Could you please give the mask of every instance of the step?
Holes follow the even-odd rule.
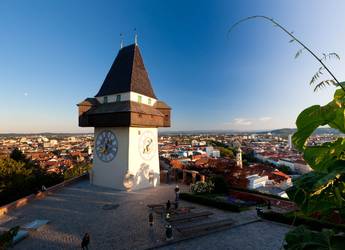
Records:
[[[181,222],[188,221],[199,218],[206,217],[207,217],[213,214],[213,213],[208,211],[204,211],[204,212],[192,212],[184,214],[176,215],[171,217],[168,221],[171,222]]]
[[[187,225],[182,227],[178,227],[178,225],[176,228],[180,233],[184,235],[189,235],[204,232],[208,232],[214,230],[216,230],[227,227],[230,227],[234,225],[234,221],[230,219],[226,219],[228,220],[214,221],[200,224],[192,225]]]

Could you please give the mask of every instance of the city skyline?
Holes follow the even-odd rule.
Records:
[[[5,24],[1,33],[0,47],[2,58],[0,62],[0,94],[1,114],[0,133],[80,132],[93,132],[89,129],[78,128],[76,103],[86,96],[95,96],[120,47],[120,33],[124,34],[125,46],[134,42],[134,27],[138,33],[138,40],[149,75],[158,97],[167,101],[172,107],[172,130],[245,130],[250,131],[292,127],[298,114],[305,108],[313,104],[325,104],[331,99],[333,88],[326,88],[314,93],[308,82],[320,65],[305,52],[295,61],[294,56],[299,48],[295,43],[290,44],[288,36],[263,20],[251,21],[238,27],[227,38],[227,32],[233,23],[247,15],[264,14],[280,22],[320,54],[324,52],[335,52],[344,57],[345,28],[338,25],[341,21],[341,10],[345,3],[338,1],[330,3],[315,2],[313,6],[296,1],[276,4],[273,0],[262,3],[251,1],[232,2],[222,1],[213,4],[209,1],[169,2],[150,1],[133,3],[104,1],[100,3],[83,2],[83,13],[79,9],[80,2],[47,3],[43,1],[35,1],[29,4],[18,1],[5,1],[0,4],[0,21]],[[340,80],[345,78],[341,71],[342,61],[330,61],[330,65]],[[326,25],[321,19],[327,19]]]

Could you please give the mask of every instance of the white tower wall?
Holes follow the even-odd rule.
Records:
[[[116,156],[113,160],[109,162],[105,162],[99,159],[96,153],[94,153],[93,162],[93,167],[90,180],[92,184],[100,186],[108,187],[121,190],[125,190],[123,183],[127,170],[128,163],[129,133],[129,127],[104,128],[100,128],[96,127],[94,135],[95,135],[95,143],[97,137],[101,132],[105,130],[109,130],[115,134],[118,142],[118,150]]]
[[[105,162],[99,159],[99,158],[95,152],[94,157],[93,168],[91,172],[90,180],[93,185],[102,186],[120,190],[133,190],[156,186],[159,184],[159,175],[158,140],[158,128],[152,128],[121,127],[105,128],[97,128],[95,130],[95,140],[100,133],[105,130],[110,130],[117,137],[118,147],[117,154],[113,160],[109,162]],[[152,152],[147,155],[142,153],[143,147],[142,139],[144,134],[144,136],[149,136],[153,139],[152,146]],[[130,188],[124,184],[125,180],[128,180],[128,175],[130,180]]]
[[[144,128],[130,127],[129,130],[130,145],[129,150],[129,172],[134,175],[134,184],[132,190],[155,186],[159,184],[160,178],[159,158],[158,153],[158,128]],[[152,153],[147,156],[143,154],[142,141],[143,136],[149,136],[153,139],[152,148]]]

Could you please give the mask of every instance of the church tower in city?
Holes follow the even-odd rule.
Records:
[[[236,163],[237,167],[238,167],[242,168],[243,166],[242,155],[242,151],[240,145],[237,149],[236,156]]]
[[[170,127],[170,116],[171,108],[162,101],[157,99],[146,71],[138,45],[136,43],[120,49],[100,89],[94,98],[87,98],[79,104],[79,127],[94,127],[94,149],[93,166],[90,176],[91,184],[123,190],[134,190],[159,185],[160,173],[158,151],[158,127]]]

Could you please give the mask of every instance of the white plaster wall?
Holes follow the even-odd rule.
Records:
[[[249,180],[248,187],[250,189],[255,189],[260,187],[264,187],[265,186],[267,181],[268,181],[268,177],[266,176],[261,177],[259,176],[251,176],[246,178]]]
[[[153,106],[156,102],[157,100],[153,98],[134,92],[130,91],[132,92],[117,93],[119,94],[110,95],[106,96],[108,97],[108,102],[116,102],[116,99],[117,95],[121,95],[121,101],[131,101],[138,102],[138,96],[142,96],[142,103],[144,104]],[[104,103],[104,96],[100,96],[102,97],[96,97],[96,98],[100,103]],[[151,104],[149,104],[149,99],[151,99]]]
[[[158,128],[121,127],[114,128],[95,128],[95,142],[99,133],[105,130],[109,130],[115,134],[118,142],[118,151],[115,158],[110,162],[102,162],[94,151],[94,160],[90,178],[91,184],[101,186],[122,190],[127,190],[124,185],[125,176],[128,173],[133,175],[133,185],[131,190],[135,190],[159,185],[160,178],[160,174],[158,150]],[[146,131],[152,135],[153,143],[153,149],[152,158],[146,159],[141,156],[140,149],[141,151],[140,145],[141,137]],[[150,183],[149,175],[150,171],[153,171],[154,177]]]
[[[96,152],[94,152],[93,163],[92,175],[90,179],[94,185],[103,186],[112,188],[116,189],[125,190],[125,187],[123,186],[124,176],[126,175],[128,166],[129,138],[129,127],[117,127],[115,128],[95,128],[95,142],[99,133],[105,130],[109,130],[114,133],[117,139],[118,143],[118,150],[115,158],[110,162],[104,162],[99,159]]]
[[[134,185],[132,189],[133,190],[160,185],[159,184],[160,178],[159,158],[158,153],[158,128],[144,128],[130,127],[129,130],[130,139],[129,144],[129,172],[135,176],[134,181]],[[144,159],[141,155],[140,150],[141,150],[140,146],[141,136],[147,132],[152,134],[153,144],[153,148],[152,159]],[[154,174],[154,179],[150,184],[149,180],[149,175],[150,169]]]

